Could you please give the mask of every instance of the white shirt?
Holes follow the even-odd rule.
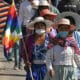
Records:
[[[27,25],[30,20],[35,13],[35,12],[32,7],[29,1],[27,0],[25,0],[21,3],[19,11],[19,23],[20,27],[23,23],[23,25]]]
[[[73,65],[75,68],[77,66],[75,62],[74,56],[75,52],[74,54],[74,49],[72,47],[68,46],[65,48],[58,45],[55,46],[49,50],[48,51],[46,57],[46,62],[48,63],[46,63],[48,70],[52,69],[52,64],[55,65],[68,65],[66,66],[70,65]],[[78,66],[80,66],[80,59],[78,62]],[[77,61],[77,58],[76,59]],[[79,58],[78,57],[78,59],[79,59]]]

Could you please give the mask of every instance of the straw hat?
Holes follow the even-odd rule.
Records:
[[[76,24],[75,24],[78,30],[79,28],[80,30],[80,15],[76,14],[78,13],[70,12],[63,12],[58,15],[57,16],[55,20],[55,22],[59,21],[60,19],[66,17],[70,16],[74,19]]]
[[[40,6],[50,6],[50,5],[47,0],[40,0],[39,5]]]
[[[40,11],[40,14],[41,16],[50,15],[52,19],[53,19],[58,15],[52,12],[48,9],[44,9]]]
[[[37,7],[38,5],[39,7],[39,0],[33,0],[33,1]]]
[[[48,27],[52,26],[53,22],[49,20],[46,20],[42,17],[36,17],[34,20],[28,23],[27,28],[30,29],[34,30],[34,24],[40,22],[42,22],[46,24],[46,27]]]
[[[58,21],[58,25],[70,25],[70,20],[65,18],[63,18]]]

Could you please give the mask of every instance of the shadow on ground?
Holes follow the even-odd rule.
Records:
[[[0,73],[0,76],[14,76],[25,77],[25,75],[21,74],[6,74]]]

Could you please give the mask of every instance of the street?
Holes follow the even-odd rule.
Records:
[[[1,46],[0,48],[0,80],[25,80],[25,71],[23,70],[15,70],[13,69],[14,65],[14,61],[8,62],[6,61],[3,55],[3,51]]]
[[[25,78],[26,72],[23,70],[14,70],[14,67],[13,69],[14,65],[14,61],[9,62],[8,63],[4,57],[2,47],[0,47],[0,80],[25,80]],[[79,70],[77,75],[79,79],[77,80],[80,80],[80,72]]]

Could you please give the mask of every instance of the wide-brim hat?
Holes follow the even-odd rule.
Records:
[[[47,0],[40,0],[39,5],[40,6],[50,6],[50,5]]]
[[[53,24],[53,22],[49,20],[46,20],[42,17],[36,17],[35,19],[28,23],[27,28],[33,30],[34,30],[34,24],[40,22],[44,23],[46,26],[47,27],[51,27]]]
[[[70,16],[75,20],[76,29],[80,29],[80,15],[76,14],[78,13],[72,12],[63,12],[59,14],[58,14],[56,18],[55,17],[55,22],[57,22],[62,18],[64,18]]]
[[[52,12],[48,9],[44,9],[40,11],[40,16],[51,15],[49,16],[53,19],[56,18],[57,14]]]
[[[63,18],[58,21],[58,25],[70,25],[70,20],[65,18]]]
[[[39,7],[39,0],[33,0],[33,1],[37,7],[38,5]]]

